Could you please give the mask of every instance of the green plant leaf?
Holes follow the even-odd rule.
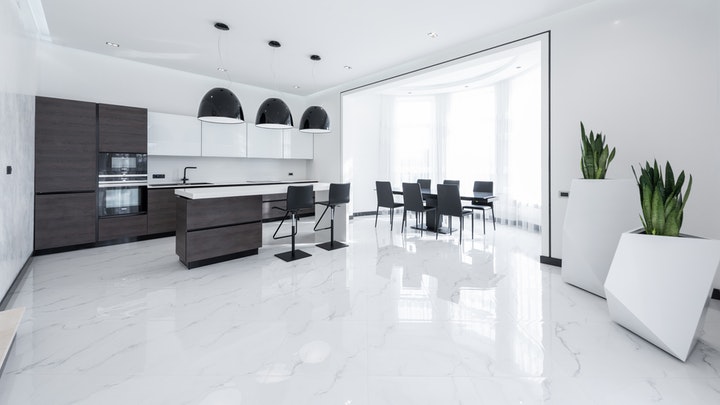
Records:
[[[648,233],[651,233],[651,228],[653,223],[652,218],[652,188],[649,184],[645,184],[642,186],[641,199],[642,197],[641,203],[644,220]]]
[[[671,166],[669,162],[666,162],[665,175],[664,198],[668,198],[674,194],[675,194],[675,183],[674,174]]]
[[[651,204],[651,218],[653,234],[662,235],[664,232],[665,222],[664,207],[663,203],[661,185],[659,184],[654,188],[653,192]]]

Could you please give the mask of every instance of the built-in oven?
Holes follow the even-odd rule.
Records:
[[[98,215],[101,217],[124,215],[133,215],[146,214],[147,210],[147,184],[142,185],[132,184],[116,184],[100,183],[98,191]]]
[[[100,153],[98,160],[98,217],[103,217],[123,215],[135,215],[146,214],[147,210],[147,155],[138,153]]]

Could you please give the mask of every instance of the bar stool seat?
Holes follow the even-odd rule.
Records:
[[[273,239],[291,238],[291,251],[277,254],[275,256],[287,262],[296,260],[311,256],[309,253],[295,249],[295,237],[297,233],[297,215],[299,210],[307,208],[311,208],[314,206],[313,195],[313,185],[308,185],[304,186],[288,186],[287,193],[286,208],[276,207],[271,207],[274,209],[285,210],[285,215],[273,235]],[[291,232],[289,235],[277,236],[279,230],[290,215],[292,223]]]
[[[337,206],[349,203],[350,183],[345,183],[341,184],[335,183],[331,183],[329,187],[328,200],[315,203],[326,207],[320,217],[317,221],[314,228],[315,231],[325,230],[329,229],[331,232],[330,242],[327,242],[315,245],[326,250],[333,250],[347,247],[348,245],[334,240],[334,225],[335,209]],[[330,227],[318,228],[319,225],[329,208],[331,212],[330,218]]]

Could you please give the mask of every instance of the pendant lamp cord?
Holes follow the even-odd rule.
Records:
[[[280,93],[279,88],[277,81],[277,77],[275,68],[276,60],[276,48],[273,48],[272,51],[271,67],[273,78],[273,83],[276,91],[278,95],[278,97],[280,97]]]
[[[228,82],[228,88],[229,88],[232,81],[230,75],[229,71],[230,70],[225,67],[224,61],[222,56],[221,45],[222,32],[218,32],[218,36],[217,47],[220,64],[220,68],[222,68],[227,78]]]

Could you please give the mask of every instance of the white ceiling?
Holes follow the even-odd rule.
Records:
[[[306,95],[348,82],[515,25],[554,14],[594,0],[365,0],[352,2],[348,0],[284,0],[264,1],[212,0],[41,0],[50,40],[56,44],[227,80],[227,73],[232,81],[302,95]],[[230,26],[230,31],[220,32],[212,26],[218,20]],[[270,48],[266,43],[275,39],[283,44],[279,49]],[[314,53],[323,59],[315,63],[308,58]],[[120,44],[118,48],[107,46],[106,41]],[[437,32],[438,38],[428,37],[428,32]],[[217,71],[220,65],[228,69],[228,73]]]

